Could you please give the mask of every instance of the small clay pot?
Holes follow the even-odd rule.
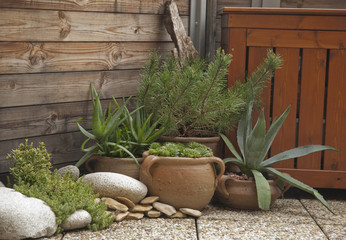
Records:
[[[211,137],[177,137],[161,136],[159,139],[160,142],[176,142],[183,143],[196,142],[204,145],[208,147],[213,151],[213,155],[220,158],[223,158],[223,142],[219,136]]]
[[[86,161],[85,165],[86,169],[90,172],[111,172],[123,174],[129,176],[138,180],[139,178],[139,167],[134,160],[135,159],[129,158],[120,158],[108,157],[96,154],[94,154]],[[144,159],[142,158],[137,158],[138,163],[140,164],[142,163]]]
[[[214,157],[189,158],[173,157],[165,157],[149,155],[145,159],[140,170],[140,179],[148,188],[149,195],[159,196],[159,201],[170,205],[178,209],[183,207],[201,210],[208,204],[213,196],[219,179],[223,174],[225,167],[223,162],[220,158]],[[215,164],[220,165],[220,172],[217,176],[215,169]]]
[[[250,210],[259,210],[257,194],[255,182],[254,180],[242,180],[236,179],[229,175],[223,175],[220,179],[217,188],[215,192],[215,198],[220,202],[228,207],[239,209]],[[270,186],[271,194],[271,204],[279,197],[285,192],[287,191],[290,186],[286,186],[282,191],[278,185],[277,186],[278,179],[274,180],[268,180]]]

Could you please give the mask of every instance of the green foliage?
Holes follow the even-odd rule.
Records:
[[[204,145],[194,142],[187,143],[186,145],[179,143],[178,143],[167,142],[162,145],[158,144],[160,143],[155,143],[151,144],[149,151],[150,156],[151,155],[163,156],[178,157],[187,157],[191,158],[206,157],[212,156],[213,154],[211,149]]]
[[[64,230],[59,226],[73,213],[79,209],[83,209],[89,212],[92,217],[92,221],[87,228],[94,230],[98,230],[106,227],[113,222],[113,218],[106,212],[107,208],[104,202],[95,203],[93,200],[99,196],[93,193],[91,186],[83,183],[81,178],[75,181],[69,177],[69,172],[62,176],[58,174],[56,169],[53,173],[49,170],[50,164],[48,154],[42,142],[38,148],[33,148],[33,144],[28,145],[27,140],[24,144],[20,144],[18,149],[12,151],[8,158],[9,158],[14,166],[10,169],[15,181],[14,189],[27,196],[41,199],[49,205],[55,213],[58,226],[57,233]]]
[[[290,106],[278,119],[274,119],[267,133],[266,132],[266,127],[264,113],[263,109],[253,129],[252,126],[253,96],[249,105],[238,124],[237,135],[237,142],[242,155],[238,154],[235,148],[225,135],[220,134],[226,145],[235,157],[223,159],[225,163],[230,162],[237,164],[243,173],[249,176],[253,176],[255,178],[259,207],[264,210],[269,210],[271,199],[269,184],[263,174],[271,174],[277,177],[281,180],[314,195],[328,210],[332,212],[332,210],[328,204],[318,192],[318,191],[299,181],[270,167],[273,164],[289,159],[300,157],[314,152],[326,150],[335,150],[335,149],[327,146],[317,145],[309,145],[291,149],[271,157],[264,161],[265,158],[276,135],[281,127],[289,112]]]
[[[94,109],[92,121],[92,133],[84,129],[78,122],[80,119],[77,120],[77,125],[80,130],[87,138],[82,144],[81,148],[86,154],[77,162],[76,166],[79,167],[94,153],[111,157],[132,157],[139,167],[137,159],[150,145],[153,142],[161,136],[164,130],[163,127],[158,130],[158,120],[154,123],[151,122],[152,115],[147,116],[141,107],[137,107],[134,111],[130,112],[127,107],[130,100],[124,101],[121,107],[113,96],[113,102],[116,107],[112,110],[111,103],[108,107],[107,111],[103,112],[99,95],[95,89],[90,84],[90,89],[93,106]],[[90,139],[93,143],[90,147],[85,147]]]
[[[153,121],[159,121],[166,129],[165,134],[173,136],[212,136],[219,132],[224,132],[231,128],[234,123],[238,121],[242,113],[245,109],[249,101],[250,90],[253,85],[255,94],[257,97],[267,81],[273,74],[274,70],[280,66],[280,57],[269,50],[267,56],[262,65],[244,82],[236,82],[233,87],[227,89],[227,82],[226,77],[231,59],[231,55],[218,50],[216,54],[215,59],[208,64],[204,59],[198,58],[190,59],[181,64],[178,59],[174,59],[173,56],[164,61],[157,53],[152,53],[149,58],[142,71],[141,80],[138,93],[138,100],[140,104],[144,105],[145,111],[153,114]]]

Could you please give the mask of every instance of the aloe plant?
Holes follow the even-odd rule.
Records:
[[[92,127],[91,132],[89,132],[79,124],[80,117],[76,122],[79,129],[87,138],[82,144],[81,147],[82,151],[87,153],[75,164],[79,168],[94,153],[111,157],[126,157],[131,156],[139,167],[136,157],[141,156],[142,153],[149,148],[150,144],[156,140],[162,135],[164,128],[158,128],[158,121],[153,123],[151,121],[151,115],[147,116],[144,113],[141,106],[130,112],[127,107],[130,99],[124,100],[121,107],[113,96],[113,102],[115,106],[113,110],[110,103],[105,112],[102,109],[100,98],[95,88],[90,85],[91,97],[94,111],[92,118]],[[88,147],[86,146],[91,139],[94,143]]]
[[[337,150],[331,147],[320,145],[308,145],[288,150],[264,160],[268,152],[275,137],[289,113],[290,108],[289,106],[278,119],[274,119],[269,129],[266,134],[266,126],[263,108],[254,127],[252,129],[252,124],[253,96],[247,109],[242,116],[240,121],[238,122],[237,137],[237,141],[241,154],[238,153],[235,148],[229,140],[224,134],[220,134],[226,145],[234,156],[235,157],[223,159],[225,163],[231,162],[239,166],[242,172],[243,173],[254,178],[256,185],[259,209],[269,210],[271,198],[269,183],[263,174],[271,174],[283,181],[315,196],[327,209],[333,213],[333,211],[320,193],[315,189],[269,166],[288,159],[300,157],[314,152],[326,150]]]

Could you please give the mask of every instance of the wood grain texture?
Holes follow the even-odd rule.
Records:
[[[269,30],[249,29],[247,41],[248,41],[248,46],[259,46],[282,47],[294,47],[298,46],[302,48],[315,48],[338,49],[345,49],[346,45],[346,31],[311,31],[289,30]]]
[[[323,122],[325,86],[326,66],[326,49],[303,49],[302,60],[301,85],[300,94],[299,127],[298,146],[317,144],[322,144],[323,132]],[[297,159],[297,168],[302,169],[321,169],[321,152],[317,152]]]
[[[324,169],[333,170],[346,171],[346,124],[345,126],[346,118],[346,69],[346,50],[331,50],[329,56],[329,65],[328,88],[327,98],[326,117],[326,124],[325,145],[333,147],[339,150],[338,152],[330,151],[325,151],[324,156]]]
[[[83,153],[80,149],[81,144],[86,138],[82,133],[78,132],[67,133],[54,135],[42,136],[30,138],[26,138],[30,142],[34,142],[35,147],[40,142],[44,142],[46,146],[48,153],[52,154],[51,159],[52,164],[60,164],[66,162],[75,162],[79,160],[83,155]],[[7,158],[7,154],[11,152],[12,149],[16,149],[20,143],[24,143],[26,139],[15,139],[7,141],[0,141],[0,173],[5,173],[9,171],[10,164]]]
[[[293,30],[297,29],[304,30],[316,30],[341,31],[346,29],[346,24],[342,15],[340,16],[317,16],[295,15],[280,15],[280,21],[277,20],[277,14],[265,14],[237,13],[231,14],[229,16],[228,26],[238,28],[243,27],[257,29],[255,28],[264,29],[289,29]]]
[[[281,69],[276,70],[274,78],[273,101],[273,117],[278,118],[286,109],[289,105],[291,107],[290,112],[280,130],[276,136],[271,148],[271,157],[282,152],[295,147],[296,133],[296,120],[298,87],[299,67],[299,57],[300,53],[298,48],[277,48],[276,53],[280,55],[283,61]],[[275,167],[294,168],[294,159],[286,160],[273,166]]]
[[[312,187],[317,188],[328,188],[345,189],[346,183],[346,172],[344,171],[335,171],[323,170],[301,169],[278,168],[279,171],[287,173],[294,178],[301,181],[306,184]]]
[[[162,22],[163,16],[159,15],[137,14],[120,14],[108,13],[86,12],[75,12],[61,11],[39,10],[11,9],[1,9],[0,20],[0,41],[38,41],[42,42],[53,41],[81,41],[85,42],[106,41],[134,41],[138,42],[145,41],[153,41],[157,42],[166,41],[172,41]],[[188,31],[188,16],[182,18],[186,30]]]
[[[281,0],[281,5],[280,3],[281,8],[321,8],[326,9],[324,8],[337,9],[346,9],[346,1],[334,0],[327,0],[329,1],[323,0]]]
[[[173,43],[138,43],[134,42],[122,43],[111,42],[107,43],[102,42],[82,43],[61,42],[43,43],[9,42],[0,42],[0,72],[3,74],[28,73],[51,72],[80,71],[110,70],[121,69],[128,69],[141,68],[152,50],[159,49],[164,54],[169,53],[173,47]]]
[[[0,97],[1,95],[0,107],[8,107],[34,105],[56,103],[81,101],[85,101],[90,99],[89,91],[90,83],[101,91],[101,98],[110,98],[113,96],[117,98],[136,95],[139,78],[140,70],[134,69],[132,70],[102,71],[88,72],[75,72],[53,73],[24,74],[4,75],[0,75]]]
[[[9,1],[5,0],[1,0],[0,3],[0,8],[13,8],[36,9],[66,10],[78,11],[105,12],[128,13],[141,13],[160,14],[164,14],[164,0],[116,0],[118,1],[110,0],[42,0],[13,0]],[[189,0],[176,0],[179,9],[180,15],[189,15]]]

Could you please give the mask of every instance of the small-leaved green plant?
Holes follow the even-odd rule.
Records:
[[[185,145],[181,143],[177,143],[167,142],[162,145],[158,143],[154,142],[156,143],[152,143],[148,153],[151,155],[163,156],[178,157],[187,157],[191,158],[206,157],[212,156],[213,154],[212,150],[206,146],[195,142],[190,142]]]
[[[315,196],[329,211],[333,212],[329,205],[318,191],[286,174],[284,174],[275,169],[270,166],[276,163],[289,159],[300,157],[314,152],[326,150],[335,150],[334,148],[321,145],[308,145],[299,147],[289,150],[283,152],[264,160],[276,135],[281,127],[289,112],[290,106],[278,119],[274,119],[269,129],[266,134],[266,126],[263,108],[255,125],[252,129],[253,96],[249,105],[238,124],[237,135],[237,142],[242,155],[238,153],[235,148],[226,136],[222,134],[220,134],[225,143],[231,152],[235,157],[224,159],[224,163],[231,162],[239,166],[242,172],[248,176],[254,177],[256,185],[259,209],[269,210],[271,199],[271,195],[269,183],[263,174],[271,174],[275,177]]]
[[[33,148],[33,143],[29,144],[27,139],[24,144],[20,144],[18,148],[12,151],[8,156],[12,166],[9,171],[15,180],[14,189],[27,196],[41,199],[48,204],[55,213],[58,226],[57,233],[64,231],[60,225],[73,213],[79,209],[83,209],[89,212],[92,217],[92,222],[88,226],[89,229],[96,230],[103,229],[112,223],[114,219],[106,212],[107,208],[104,202],[95,203],[95,199],[99,196],[93,192],[91,185],[84,184],[81,178],[75,181],[69,177],[69,172],[62,176],[58,174],[56,169],[54,172],[50,172],[51,163],[49,162],[50,156],[45,148],[44,143],[40,143],[38,148]]]

